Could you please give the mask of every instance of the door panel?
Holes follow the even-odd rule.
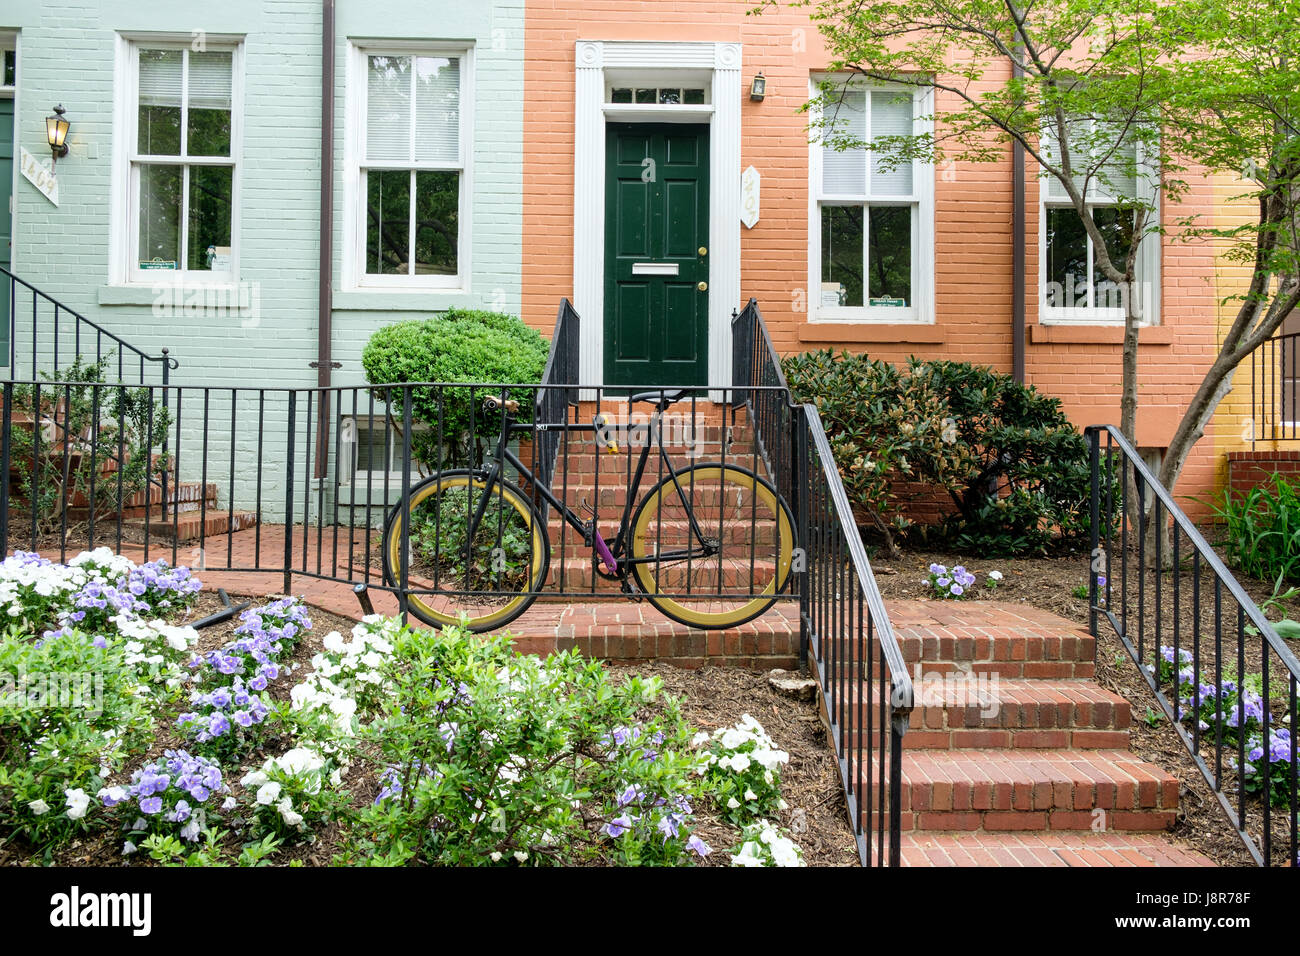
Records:
[[[605,383],[611,386],[675,386],[708,384],[708,126],[666,124],[609,124],[607,131],[607,171],[605,247]]]
[[[11,239],[12,223],[11,205],[14,167],[14,101],[9,98],[0,98],[0,266],[10,270],[12,259]],[[11,324],[10,305],[10,281],[0,273],[0,368],[9,365]]]

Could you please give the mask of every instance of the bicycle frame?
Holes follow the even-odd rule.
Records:
[[[652,446],[657,447],[666,470],[684,503],[687,499],[662,441],[661,421],[663,409],[656,409],[651,420],[651,433],[656,437],[643,445],[629,488],[618,529],[611,545],[598,531],[595,517],[587,523],[554,494],[508,447],[510,435],[517,433],[535,433],[558,429],[570,433],[597,433],[601,426],[594,421],[590,424],[520,423],[505,413],[491,469],[479,472],[485,479],[486,489],[472,515],[466,541],[473,541],[486,510],[493,489],[498,482],[504,483],[504,465],[508,461],[519,473],[593,549],[608,574],[622,580],[627,580],[629,566],[636,564],[707,556],[717,553],[720,545],[704,536],[691,507],[686,508],[692,533],[701,546],[700,552],[693,549],[664,552],[640,558],[627,555],[630,546],[628,531]]]

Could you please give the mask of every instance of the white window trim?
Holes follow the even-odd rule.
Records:
[[[1038,232],[1038,283],[1039,323],[1044,325],[1081,326],[1122,326],[1126,323],[1124,307],[1084,306],[1052,306],[1048,304],[1047,288],[1048,278],[1046,237],[1048,208],[1073,208],[1072,201],[1048,198],[1049,173],[1040,169],[1039,175]],[[1161,232],[1146,232],[1139,240],[1140,244],[1135,270],[1135,282],[1146,295],[1142,305],[1144,319],[1138,323],[1140,328],[1160,325],[1161,277]],[[1148,223],[1159,224],[1162,212],[1161,198],[1141,172],[1145,159],[1143,147],[1139,143],[1137,157],[1137,189],[1154,206]],[[1088,185],[1088,206],[1105,206],[1114,204],[1114,198],[1102,191],[1100,183],[1094,178]],[[1092,243],[1089,237],[1089,276],[1092,268]]]
[[[20,67],[17,54],[17,34],[13,32],[0,33],[0,96],[11,99],[15,98],[18,80],[18,75]],[[13,52],[15,56],[15,82],[11,85],[3,85],[3,55],[7,52]],[[17,157],[15,157],[15,167],[17,167]]]
[[[474,47],[471,43],[445,44],[407,41],[349,40],[345,117],[342,289],[346,291],[389,292],[400,293],[437,291],[459,293],[470,293],[472,270],[472,218],[474,154]],[[418,276],[372,275],[365,274],[365,204],[361,170],[366,167],[365,148],[367,95],[367,57],[371,55],[452,56],[461,58],[459,114],[460,178],[458,221],[457,275],[451,276],[429,275]],[[396,164],[398,168],[448,169],[447,164]],[[375,163],[376,168],[387,164]]]
[[[843,324],[934,324],[936,320],[935,297],[935,214],[933,164],[917,161],[913,163],[913,199],[898,200],[897,205],[915,205],[917,210],[912,237],[912,304],[904,308],[878,306],[824,307],[820,305],[821,273],[821,202],[835,202],[838,197],[822,195],[822,147],[815,132],[809,143],[808,315],[810,323]],[[933,97],[931,90],[907,85],[863,82],[848,78],[850,85],[868,90],[912,91],[914,112],[913,131],[917,134],[930,132]],[[816,98],[820,82],[845,79],[841,76],[821,75],[810,80],[810,98]],[[843,204],[868,204],[860,197],[839,197]],[[821,115],[814,109],[810,119],[814,125]],[[871,205],[888,205],[891,200],[871,201]]]
[[[244,35],[208,33],[204,38],[207,50],[232,51],[232,114],[231,151],[228,164],[232,166],[231,272],[214,273],[208,270],[143,270],[138,268],[138,231],[137,176],[132,159],[136,152],[138,111],[138,55],[139,47],[189,49],[195,40],[191,33],[132,33],[117,33],[115,46],[113,166],[110,187],[109,284],[139,287],[182,286],[186,288],[236,288],[240,266],[240,225],[244,99]],[[184,164],[203,165],[202,158],[188,157]],[[181,249],[180,253],[182,263],[187,250]]]

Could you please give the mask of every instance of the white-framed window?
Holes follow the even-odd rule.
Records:
[[[368,481],[377,493],[382,490],[386,479],[390,488],[399,488],[403,478],[403,443],[401,429],[383,410],[376,409],[373,416],[368,414],[344,415],[341,419],[339,440],[341,465],[339,469],[339,484],[365,487]],[[430,426],[423,423],[414,423],[412,432],[427,432]],[[418,478],[418,468],[411,473]]]
[[[127,40],[118,75],[118,153],[124,164],[121,180],[115,184],[116,280],[145,284],[203,281],[234,282],[238,271],[240,162],[242,139],[242,42],[208,37],[198,45],[188,35],[183,39],[142,37]]]
[[[472,49],[466,48],[396,45],[353,45],[349,87],[347,215],[348,229],[346,283],[351,288],[468,290],[472,136]]]
[[[16,89],[17,69],[17,37],[13,33],[0,34],[0,94],[8,98],[13,98]]]
[[[810,149],[809,312],[812,321],[933,323],[934,251],[933,166],[916,160],[891,167],[880,150],[832,150],[815,134]],[[847,81],[825,100],[826,119],[836,130],[865,143],[879,137],[914,135],[925,132],[931,96],[923,89],[900,85],[867,84],[856,79]],[[814,124],[824,118],[814,113]]]
[[[1101,149],[1114,140],[1098,119],[1079,119],[1069,138],[1080,141],[1070,152],[1074,167],[1097,170],[1090,178],[1081,173],[1074,177],[1105,243],[1110,259],[1121,271],[1134,242],[1140,239],[1134,289],[1121,288],[1103,275],[1097,264],[1097,249],[1059,178],[1041,173],[1039,232],[1039,287],[1040,321],[1048,324],[1123,325],[1129,296],[1136,296],[1144,325],[1159,324],[1160,234],[1151,232],[1152,221],[1158,221],[1158,196],[1154,185],[1153,158],[1140,142],[1123,143],[1103,165],[1090,151]],[[1135,199],[1151,206],[1145,238],[1135,235],[1136,212],[1130,203]],[[1046,130],[1041,144],[1048,162],[1057,162],[1056,133]]]

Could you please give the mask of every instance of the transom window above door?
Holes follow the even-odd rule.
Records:
[[[358,50],[360,61],[354,77],[364,88],[352,100],[356,108],[350,115],[356,206],[349,213],[355,235],[353,269],[360,286],[463,288],[466,269],[468,142],[466,95],[469,51],[413,51],[397,50]]]
[[[708,105],[708,89],[703,86],[680,85],[668,86],[616,86],[609,87],[607,102],[614,104],[654,105],[671,106],[683,105],[687,106]]]

